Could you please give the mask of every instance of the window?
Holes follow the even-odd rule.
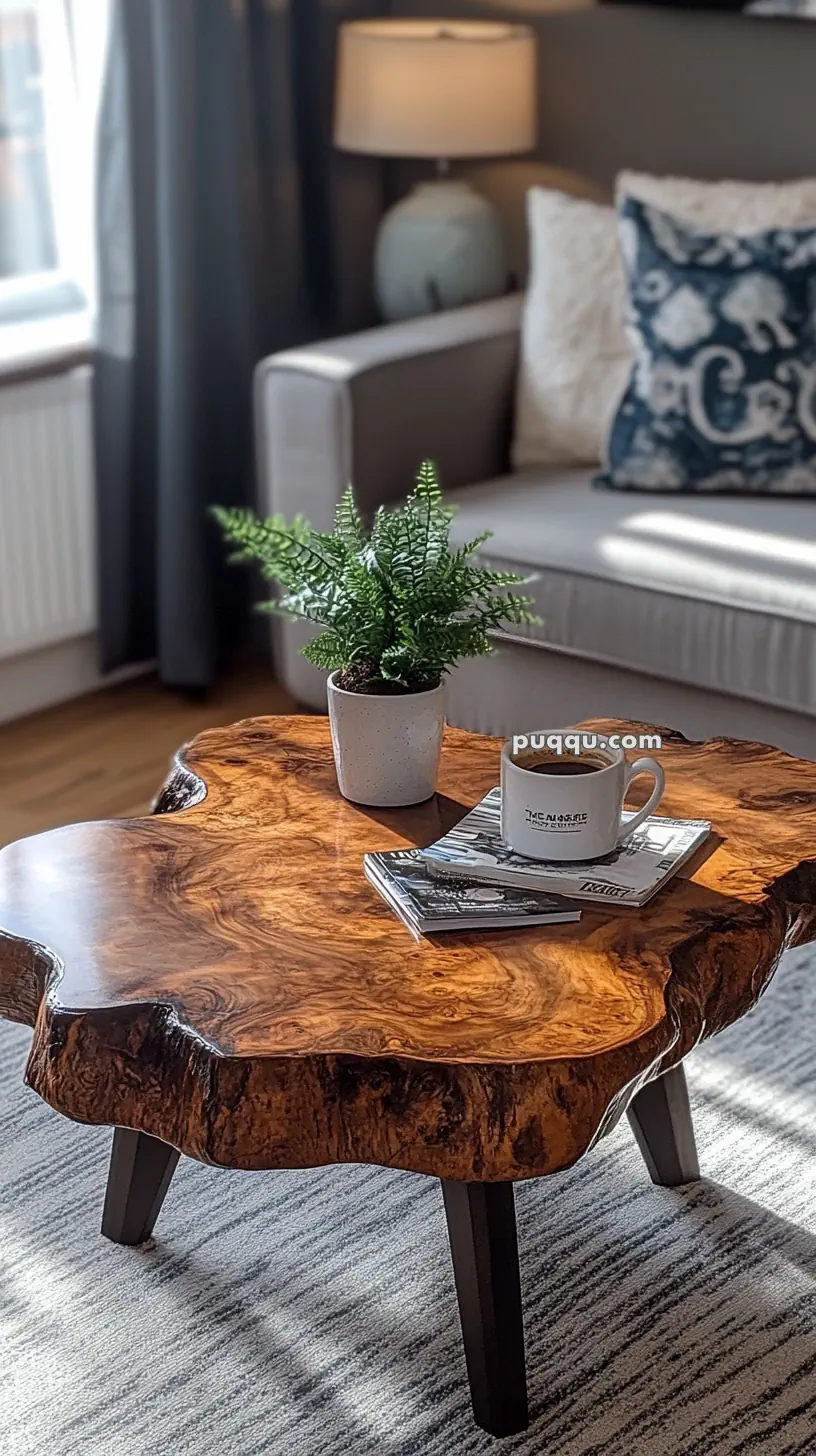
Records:
[[[0,361],[90,338],[95,304],[93,217],[94,136],[107,39],[108,0],[0,0]]]

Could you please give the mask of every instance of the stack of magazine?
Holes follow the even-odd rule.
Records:
[[[650,816],[610,854],[592,862],[549,862],[527,859],[508,848],[500,836],[501,789],[492,789],[452,830],[427,848],[368,854],[363,858],[366,876],[394,911],[414,933],[555,924],[579,920],[581,912],[575,901],[640,907],[646,904],[709,837],[710,822]]]
[[[425,864],[418,849],[367,854],[364,858],[365,875],[403,922],[415,933],[427,934],[450,930],[460,931],[574,922],[580,919],[580,909],[555,895],[534,890],[479,883],[458,876],[450,880],[437,879]]]
[[[587,902],[613,903],[641,907],[684,865],[709,836],[711,826],[709,821],[650,816],[611,853],[595,861],[561,862],[531,860],[514,852],[502,841],[500,829],[501,789],[493,788],[450,832],[419,853],[432,876],[443,878],[465,876],[482,882],[550,892]]]

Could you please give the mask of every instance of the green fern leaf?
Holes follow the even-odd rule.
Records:
[[[338,503],[335,514],[335,532],[338,538],[347,546],[353,550],[358,551],[364,547],[367,539],[363,522],[355,503],[352,489],[350,485],[344,492]]]
[[[301,649],[303,656],[316,667],[329,671],[334,671],[348,665],[347,644],[342,636],[332,631],[326,631],[316,637]]]

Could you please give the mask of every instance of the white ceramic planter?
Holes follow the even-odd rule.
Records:
[[[380,695],[348,692],[336,686],[334,672],[328,680],[328,706],[338,783],[344,797],[359,804],[381,807],[406,806],[424,801],[434,794],[445,721],[445,684],[426,692],[398,695]]]

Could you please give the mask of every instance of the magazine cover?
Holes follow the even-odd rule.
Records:
[[[428,932],[450,929],[482,929],[546,923],[565,923],[580,920],[580,910],[551,894],[459,879],[444,881],[431,875],[418,850],[412,849],[364,855],[365,873],[373,885],[399,915],[417,929]]]
[[[532,860],[519,855],[504,844],[500,832],[501,789],[497,786],[446,835],[420,852],[431,873],[440,877],[468,875],[478,880],[543,890],[592,902],[614,902],[641,907],[689,858],[710,834],[710,822],[651,816],[611,853],[593,862],[557,862]]]

